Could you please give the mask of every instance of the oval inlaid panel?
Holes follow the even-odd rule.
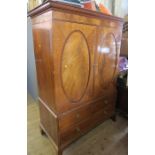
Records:
[[[90,58],[88,46],[86,39],[84,35],[81,31],[73,31],[67,38],[65,42],[64,48],[62,53],[61,68],[61,73],[62,87],[67,98],[72,102],[77,102],[81,100],[84,95],[88,84],[90,71]]]
[[[99,50],[98,48],[99,54],[98,67],[99,73],[99,77],[100,83],[102,88],[107,88],[112,81],[114,76],[114,74],[116,70],[117,55],[116,44],[115,36],[111,33],[108,34],[104,37],[103,42],[100,48]]]

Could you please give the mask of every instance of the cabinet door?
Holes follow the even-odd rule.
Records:
[[[53,22],[53,47],[52,47],[54,54],[54,61],[55,93],[55,100],[59,112],[62,112],[70,108],[76,107],[80,104],[84,104],[91,99],[92,93],[92,66],[94,59],[94,51],[96,44],[96,30],[95,26],[88,25],[69,22],[65,21],[55,20]]]
[[[104,27],[98,29],[98,41],[97,48],[95,56],[95,95],[98,96],[106,95],[110,91],[115,89],[115,81],[117,74],[119,52],[120,50],[120,40],[121,36],[120,35],[121,33],[119,29],[117,28]]]

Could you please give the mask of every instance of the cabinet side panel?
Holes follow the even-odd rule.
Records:
[[[54,114],[46,105],[43,101],[39,100],[40,108],[40,117],[41,127],[42,125],[45,131],[49,137],[49,138],[53,140],[57,147],[58,143],[58,137],[57,118]]]
[[[52,58],[52,54],[50,41],[51,37],[51,29],[52,31],[51,24],[52,26],[51,21],[46,21],[48,22],[40,22],[42,23],[33,24],[33,33],[34,45],[35,57],[37,72],[37,78],[39,90],[39,98],[45,102],[45,104],[47,104],[50,109],[56,112],[56,110],[54,102],[54,88],[53,77]]]

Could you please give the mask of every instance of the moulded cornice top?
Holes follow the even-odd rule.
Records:
[[[85,16],[89,16],[91,17],[104,19],[104,18],[117,21],[123,22],[123,19],[118,17],[109,15],[95,11],[90,10],[78,7],[79,6],[73,6],[75,5],[68,4],[61,2],[50,0],[49,0],[44,3],[38,6],[32,10],[28,12],[28,16],[32,17],[41,14],[47,10],[55,10],[68,12],[81,15]]]

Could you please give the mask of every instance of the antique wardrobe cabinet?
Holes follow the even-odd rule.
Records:
[[[122,24],[123,24],[122,19],[93,11],[87,10],[59,2],[48,1],[29,12],[29,15],[32,19],[35,54],[35,60],[36,64],[39,93],[40,117],[40,123],[41,131],[47,135],[55,147],[58,154],[62,154],[62,150],[69,144],[87,132],[94,127],[110,117],[114,116],[116,93],[116,81],[118,61],[121,40]]]

